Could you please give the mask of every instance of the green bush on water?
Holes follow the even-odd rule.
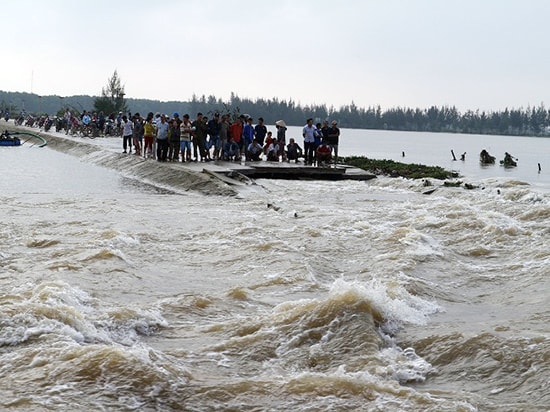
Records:
[[[363,156],[346,157],[341,159],[341,162],[348,165],[357,167],[378,175],[385,175],[393,177],[403,177],[412,179],[431,178],[442,180],[450,178],[458,177],[458,173],[446,170],[438,166],[429,166],[417,164],[408,164],[397,162],[390,160],[380,160],[370,159]]]

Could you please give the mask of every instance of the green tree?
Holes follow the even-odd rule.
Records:
[[[12,116],[16,113],[18,109],[17,106],[11,103],[6,103],[3,99],[2,102],[0,104],[0,111],[2,114],[6,112],[6,111],[12,115]]]
[[[102,111],[106,114],[121,112],[125,113],[129,111],[126,105],[124,86],[121,85],[121,81],[116,70],[115,70],[113,75],[110,79],[109,77],[107,86],[103,88],[101,97],[96,98],[94,102],[94,109],[98,112]]]

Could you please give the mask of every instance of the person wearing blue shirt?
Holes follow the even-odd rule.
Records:
[[[243,129],[244,145],[245,149],[246,148],[251,144],[253,140],[255,135],[255,131],[253,126],[252,125],[253,120],[250,116],[247,120],[246,124]]]
[[[91,120],[91,118],[85,110],[82,117],[82,123],[86,126],[88,126],[90,124]]]

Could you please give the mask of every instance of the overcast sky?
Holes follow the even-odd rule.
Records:
[[[325,103],[337,107],[353,102],[362,107],[381,105],[383,109],[399,106],[426,108],[430,106],[454,105],[461,109],[499,110],[509,107],[517,108],[550,103],[550,0],[253,0],[161,0],[153,1],[95,0],[88,2],[69,0],[12,0],[1,3],[3,36],[0,90],[64,96],[84,94],[99,95],[116,68],[123,83],[127,97],[167,100],[188,100],[193,95],[213,95],[227,101],[232,91],[241,97],[291,99],[304,105]]]

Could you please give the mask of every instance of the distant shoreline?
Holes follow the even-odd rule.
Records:
[[[193,116],[199,112],[209,115],[218,112],[236,111],[249,114],[254,118],[263,117],[266,124],[273,124],[278,120],[283,118],[288,126],[303,126],[307,118],[312,117],[317,123],[323,120],[336,119],[342,128],[420,132],[476,134],[488,135],[550,137],[550,112],[542,104],[536,107],[507,108],[499,111],[472,110],[460,111],[454,106],[433,106],[426,108],[395,107],[384,110],[378,105],[359,107],[352,103],[338,108],[329,107],[325,104],[302,106],[292,100],[273,98],[267,99],[259,98],[255,99],[241,98],[234,94],[230,101],[224,101],[214,96],[194,96],[190,101],[166,101],[132,98],[125,99],[130,112],[188,113]],[[93,111],[96,96],[41,96],[24,92],[10,92],[0,91],[0,101],[14,107],[12,118],[23,109],[31,113],[44,113],[54,115],[68,107],[80,113],[84,110]]]

